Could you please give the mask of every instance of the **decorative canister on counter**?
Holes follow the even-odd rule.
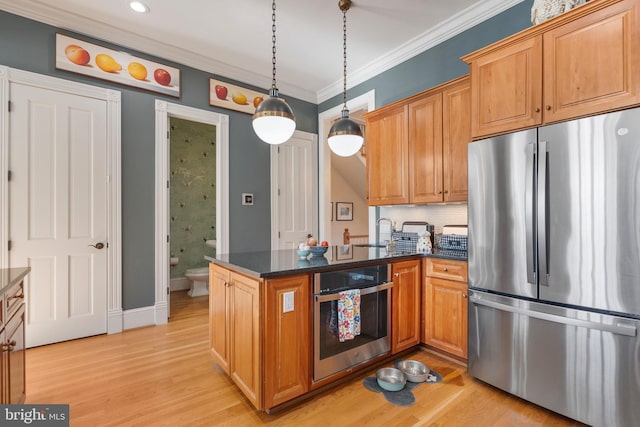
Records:
[[[416,252],[419,253],[426,253],[428,254],[432,252],[432,246],[431,242],[430,233],[428,232],[422,232],[424,233],[420,233],[417,244],[416,245]]]

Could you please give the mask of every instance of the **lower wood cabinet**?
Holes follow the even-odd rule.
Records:
[[[392,270],[393,283],[392,294],[392,321],[391,352],[394,354],[414,346],[420,343],[421,311],[421,264],[420,260],[411,260],[392,263]]]
[[[308,275],[289,276],[284,278],[264,280],[243,275],[216,264],[211,264],[209,280],[209,313],[210,329],[209,346],[212,357],[232,379],[245,396],[258,410],[269,409],[303,394],[309,390],[311,363],[311,324],[309,311],[310,303],[310,280]]]
[[[0,342],[1,346],[0,369],[0,404],[21,404],[25,402],[26,394],[25,322],[24,291],[22,280],[5,291],[0,297]]]
[[[309,275],[298,275],[277,279],[270,279],[265,282],[266,297],[264,301],[265,322],[264,335],[264,373],[265,377],[264,406],[270,408],[308,392],[312,362],[311,358],[312,338],[310,319],[311,298],[310,294],[311,284]]]
[[[468,335],[468,305],[467,262],[453,260],[430,258],[425,258],[424,262],[425,278],[423,296],[423,304],[424,320],[422,342],[432,347],[436,348],[463,359],[467,359],[468,353],[467,343]]]
[[[258,279],[254,279],[232,272],[230,286],[231,293],[230,298],[230,358],[229,373],[233,380],[254,406],[260,408],[262,404],[262,391],[261,382],[262,378],[260,338],[260,286],[262,282]]]

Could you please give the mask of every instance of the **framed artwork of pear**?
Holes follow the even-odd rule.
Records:
[[[160,93],[179,98],[180,94],[180,69],[139,57],[124,52],[111,49],[79,39],[58,33],[56,37],[56,68],[96,78]]]
[[[234,110],[250,114],[254,114],[256,109],[264,99],[269,98],[266,92],[259,92],[240,86],[231,84],[223,81],[210,78],[209,105]]]

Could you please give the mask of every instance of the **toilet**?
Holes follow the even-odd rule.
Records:
[[[209,267],[203,267],[201,268],[197,268],[187,269],[185,272],[185,276],[191,283],[191,287],[187,294],[191,297],[195,297],[207,295],[209,294],[208,289],[209,271]]]

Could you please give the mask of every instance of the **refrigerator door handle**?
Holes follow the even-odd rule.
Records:
[[[548,201],[547,197],[548,179],[548,162],[547,141],[538,141],[537,172],[537,199],[536,203],[537,207],[537,226],[538,248],[538,276],[540,285],[548,286],[548,263],[549,257],[547,241]]]
[[[536,251],[535,240],[536,234],[534,217],[534,213],[536,209],[535,196],[536,192],[535,187],[536,183],[534,179],[537,161],[536,143],[528,143],[526,149],[525,186],[525,216],[526,250],[526,258],[527,282],[534,285],[536,284],[536,278],[535,259]]]
[[[522,315],[543,320],[562,324],[575,326],[604,331],[627,336],[635,337],[637,333],[636,327],[632,325],[628,325],[619,323],[612,325],[572,318],[523,308],[500,303],[495,301],[485,299],[475,294],[470,297],[470,301],[474,304]]]

